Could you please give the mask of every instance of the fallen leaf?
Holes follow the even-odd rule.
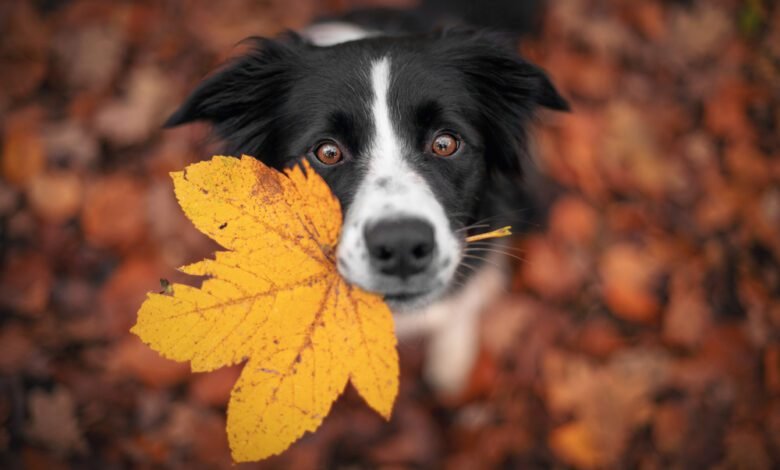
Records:
[[[411,406],[403,409],[398,415],[396,420],[400,428],[398,432],[369,450],[370,460],[375,466],[385,468],[396,465],[402,468],[404,464],[421,468],[430,468],[435,460],[437,446],[436,439],[436,430],[429,416],[421,406]]]
[[[108,365],[108,370],[118,376],[122,374],[137,379],[146,386],[159,388],[170,387],[184,381],[188,374],[186,365],[167,360],[147,347],[136,338],[129,336],[116,344],[110,354],[111,359]]]
[[[607,358],[613,354],[618,352],[626,346],[626,341],[612,322],[605,319],[597,318],[587,322],[581,326],[577,333],[576,342],[578,349],[597,358]]]
[[[593,441],[593,439],[586,424],[576,421],[561,426],[555,429],[550,433],[549,440],[549,447],[563,460],[580,468],[599,468],[609,459]]]
[[[14,73],[4,73],[0,79],[0,87],[3,91],[0,101],[0,110],[16,99],[24,98],[36,90],[45,78],[48,70],[47,61],[47,53],[49,41],[49,33],[46,20],[40,16],[33,5],[26,2],[5,2],[0,8],[0,28],[3,32],[3,40],[0,44],[0,63],[4,70],[14,70]]]
[[[162,263],[152,258],[133,257],[122,263],[117,268],[101,289],[98,300],[100,307],[97,312],[100,316],[103,324],[104,334],[113,337],[124,336],[133,323],[138,304],[143,301],[146,295],[155,284],[155,280],[160,272]]]
[[[8,117],[4,125],[2,138],[3,142],[0,157],[2,175],[7,183],[18,188],[25,187],[27,183],[45,168],[45,149],[40,137],[38,126],[39,113],[37,108],[31,108]]]
[[[217,460],[226,453],[227,443],[222,432],[224,421],[221,416],[209,411],[185,404],[174,404],[161,437],[176,447],[192,447],[203,461]],[[224,464],[216,467],[224,467]]]
[[[0,182],[0,217],[4,217],[13,213],[17,206],[19,198],[18,192],[10,186],[1,181]]]
[[[525,262],[520,265],[520,275],[523,284],[534,290],[546,298],[553,299],[569,298],[578,292],[585,279],[587,268],[580,260],[567,251],[553,240],[540,236],[534,236],[527,239],[523,246],[523,258]]]
[[[728,80],[721,84],[712,94],[712,98],[706,101],[704,112],[704,121],[710,131],[716,136],[731,140],[752,139],[755,131],[752,127],[746,112],[746,102],[751,92],[749,85],[740,80]]]
[[[653,396],[669,382],[669,358],[664,352],[649,349],[636,348],[626,350],[612,357],[606,364],[602,365],[568,354],[553,350],[547,353],[542,366],[546,385],[546,403],[553,416],[564,417],[573,415],[574,421],[555,430],[550,436],[550,447],[561,459],[580,468],[610,468],[618,462],[625,451],[632,434],[636,429],[646,425],[653,415]]]
[[[623,6],[627,6],[624,12],[627,22],[638,30],[645,37],[653,41],[657,41],[663,38],[668,28],[668,27],[662,4],[650,3],[635,4],[626,2]]]
[[[42,443],[57,453],[65,455],[74,452],[82,452],[86,451],[86,445],[77,421],[74,401],[70,393],[65,388],[58,388],[50,393],[40,390],[35,390],[30,393],[29,402],[30,420],[27,430],[27,435],[31,438]]]
[[[84,125],[73,120],[59,122],[46,126],[42,133],[43,142],[45,147],[48,163],[58,168],[65,168],[77,170],[88,170],[97,164],[100,154],[99,142],[93,132]]]
[[[563,48],[551,52],[547,66],[556,70],[556,81],[561,87],[576,96],[580,96],[598,100],[607,100],[612,94],[616,85],[620,78],[620,70],[613,59],[580,53],[572,48]]]
[[[19,324],[13,323],[4,325],[0,332],[0,359],[0,372],[7,375],[17,374],[26,366],[28,361],[35,353],[35,346],[23,328]]]
[[[575,196],[566,196],[556,201],[551,209],[549,218],[550,232],[559,239],[577,246],[586,246],[596,238],[599,226],[599,216],[595,209],[588,204],[582,199]]]
[[[686,435],[691,429],[690,422],[684,407],[676,403],[666,403],[659,406],[654,415],[653,427],[652,428],[653,441],[657,449],[661,452],[668,454],[672,454],[681,451],[685,442]]]
[[[780,394],[780,345],[774,344],[767,348],[764,354],[764,380],[766,388],[771,394]]]
[[[99,134],[105,137],[112,143],[119,146],[127,146],[143,142],[158,128],[159,122],[163,119],[171,99],[170,85],[166,75],[151,66],[134,71],[127,84],[127,96],[123,99],[114,100],[103,107],[96,115],[94,124]]]
[[[770,445],[775,449],[780,448],[780,400],[774,399],[776,400],[770,402],[765,413],[766,413],[765,423],[764,424]]]
[[[138,321],[131,331],[168,359],[191,362],[192,371],[203,372],[249,360],[233,389],[228,407],[227,430],[233,457],[236,461],[258,460],[280,453],[306,432],[316,430],[349,380],[372,408],[388,419],[398,390],[398,360],[391,313],[380,298],[345,283],[335,268],[334,252],[341,224],[341,209],[323,180],[306,164],[279,174],[251,157],[234,158],[218,156],[209,161],[198,163],[172,175],[179,204],[198,229],[227,249],[209,259],[181,268],[187,274],[209,277],[200,289],[181,284],[172,284],[172,295],[150,294],[138,313]]]
[[[210,406],[223,406],[228,402],[233,385],[239,377],[240,373],[240,367],[237,366],[219,369],[213,372],[200,374],[193,379],[189,390],[191,396],[195,402]]]
[[[725,437],[724,442],[724,447],[726,455],[724,460],[716,468],[758,469],[757,470],[776,468],[767,450],[760,432],[756,429],[751,427],[744,426],[731,429]]]
[[[669,34],[666,39],[667,47],[674,47],[676,52],[675,60],[690,62],[702,60],[724,50],[724,44],[729,38],[734,22],[730,20],[727,13],[720,8],[712,8],[698,3],[694,8],[687,8],[679,7],[672,10],[672,14],[670,19]]]
[[[660,152],[657,138],[648,124],[646,116],[638,106],[625,102],[613,101],[606,113],[605,132],[602,151],[599,158],[599,163],[603,176],[612,188],[627,194],[640,193],[652,198],[662,198],[669,179],[667,175],[670,173]]]
[[[92,245],[98,247],[117,247],[125,249],[131,248],[145,235],[146,227],[144,200],[145,187],[140,180],[120,174],[101,177],[86,187],[82,215],[82,223],[87,241]]]
[[[74,172],[58,171],[60,172],[44,172],[32,178],[27,187],[27,196],[34,211],[46,220],[53,222],[63,222],[76,215],[81,207],[83,187],[79,178]]]
[[[600,172],[601,162],[601,155],[599,150],[603,143],[605,122],[604,116],[591,112],[583,111],[559,118],[560,131],[554,136],[547,135],[554,141],[549,143],[542,154],[547,173],[567,186],[580,189],[590,200],[603,201],[608,193],[608,188]]]
[[[507,354],[516,346],[520,334],[527,329],[532,318],[533,301],[518,295],[507,295],[486,309],[480,321],[481,331],[481,342],[490,354],[497,357]]]
[[[691,276],[684,273],[675,276],[671,281],[670,298],[667,310],[663,320],[662,338],[670,344],[686,348],[692,349],[700,344],[711,322],[711,313],[707,301],[706,294],[698,283],[690,281]]]
[[[74,31],[68,30],[66,34],[62,34],[53,44],[58,64],[64,79],[72,89],[81,89],[100,90],[109,85],[122,68],[122,52],[124,47],[122,33],[118,28],[105,24],[96,24]]]
[[[41,316],[49,304],[54,277],[50,266],[45,257],[39,253],[33,252],[11,253],[5,262],[5,266],[0,278],[0,309],[9,309],[17,314],[33,317]]]
[[[604,299],[608,307],[619,317],[628,321],[640,323],[654,322],[659,312],[659,303],[653,291],[654,283],[658,273],[657,262],[651,254],[641,248],[628,244],[616,244],[608,249],[603,256],[600,265],[600,273],[604,283]]]

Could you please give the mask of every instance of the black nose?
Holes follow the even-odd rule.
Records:
[[[408,219],[384,220],[367,227],[364,236],[372,265],[383,274],[405,278],[423,271],[429,266],[432,260],[435,244],[433,227],[422,219]]]

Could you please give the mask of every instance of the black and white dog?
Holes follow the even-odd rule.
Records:
[[[449,29],[420,33],[420,16],[410,12],[376,11],[317,23],[306,30],[274,40],[251,38],[252,49],[201,83],[166,125],[173,126],[197,120],[210,121],[230,154],[255,156],[275,168],[285,168],[305,158],[321,174],[339,199],[345,216],[337,252],[338,268],[345,280],[385,296],[395,314],[397,333],[402,338],[417,334],[430,334],[426,374],[433,386],[444,392],[458,392],[470,372],[477,350],[478,312],[503,289],[504,275],[494,262],[484,263],[466,256],[464,238],[477,223],[516,205],[522,158],[526,152],[526,127],[538,106],[564,111],[569,107],[542,70],[517,56],[512,44],[505,44],[481,30]]]

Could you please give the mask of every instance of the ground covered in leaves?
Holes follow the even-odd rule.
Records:
[[[455,399],[434,396],[419,380],[421,343],[402,345],[402,390],[389,425],[348,392],[316,434],[306,437],[281,456],[252,466],[259,468],[429,468],[773,468],[780,463],[780,30],[780,8],[759,0],[640,2],[575,0],[552,3],[538,35],[522,45],[524,53],[548,69],[576,111],[568,116],[541,115],[536,147],[543,180],[537,193],[548,211],[524,229],[515,246],[522,252],[511,291],[488,310],[482,323],[483,351],[467,392]],[[211,154],[204,126],[160,132],[159,125],[189,89],[245,36],[300,26],[326,8],[309,0],[281,1],[113,2],[77,1],[4,2],[0,7],[0,117],[2,124],[0,175],[0,467],[60,468],[72,465],[213,468],[230,466],[225,430],[225,405],[239,368],[192,375],[186,365],[164,360],[128,332],[146,292],[160,289],[156,279],[183,280],[173,268],[206,256],[216,248],[187,222],[176,203],[168,173]],[[346,2],[333,0],[327,8],[342,8]]]

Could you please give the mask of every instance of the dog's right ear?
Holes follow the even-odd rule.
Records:
[[[230,61],[219,70],[201,82],[180,107],[165,122],[164,127],[172,127],[195,121],[206,121],[214,124],[217,132],[223,138],[231,137],[226,132],[235,133],[251,123],[255,126],[260,125],[269,118],[262,117],[272,115],[274,109],[280,105],[289,86],[292,67],[298,57],[304,41],[294,34],[290,34],[278,40],[255,37],[243,41],[250,46],[248,52]]]

